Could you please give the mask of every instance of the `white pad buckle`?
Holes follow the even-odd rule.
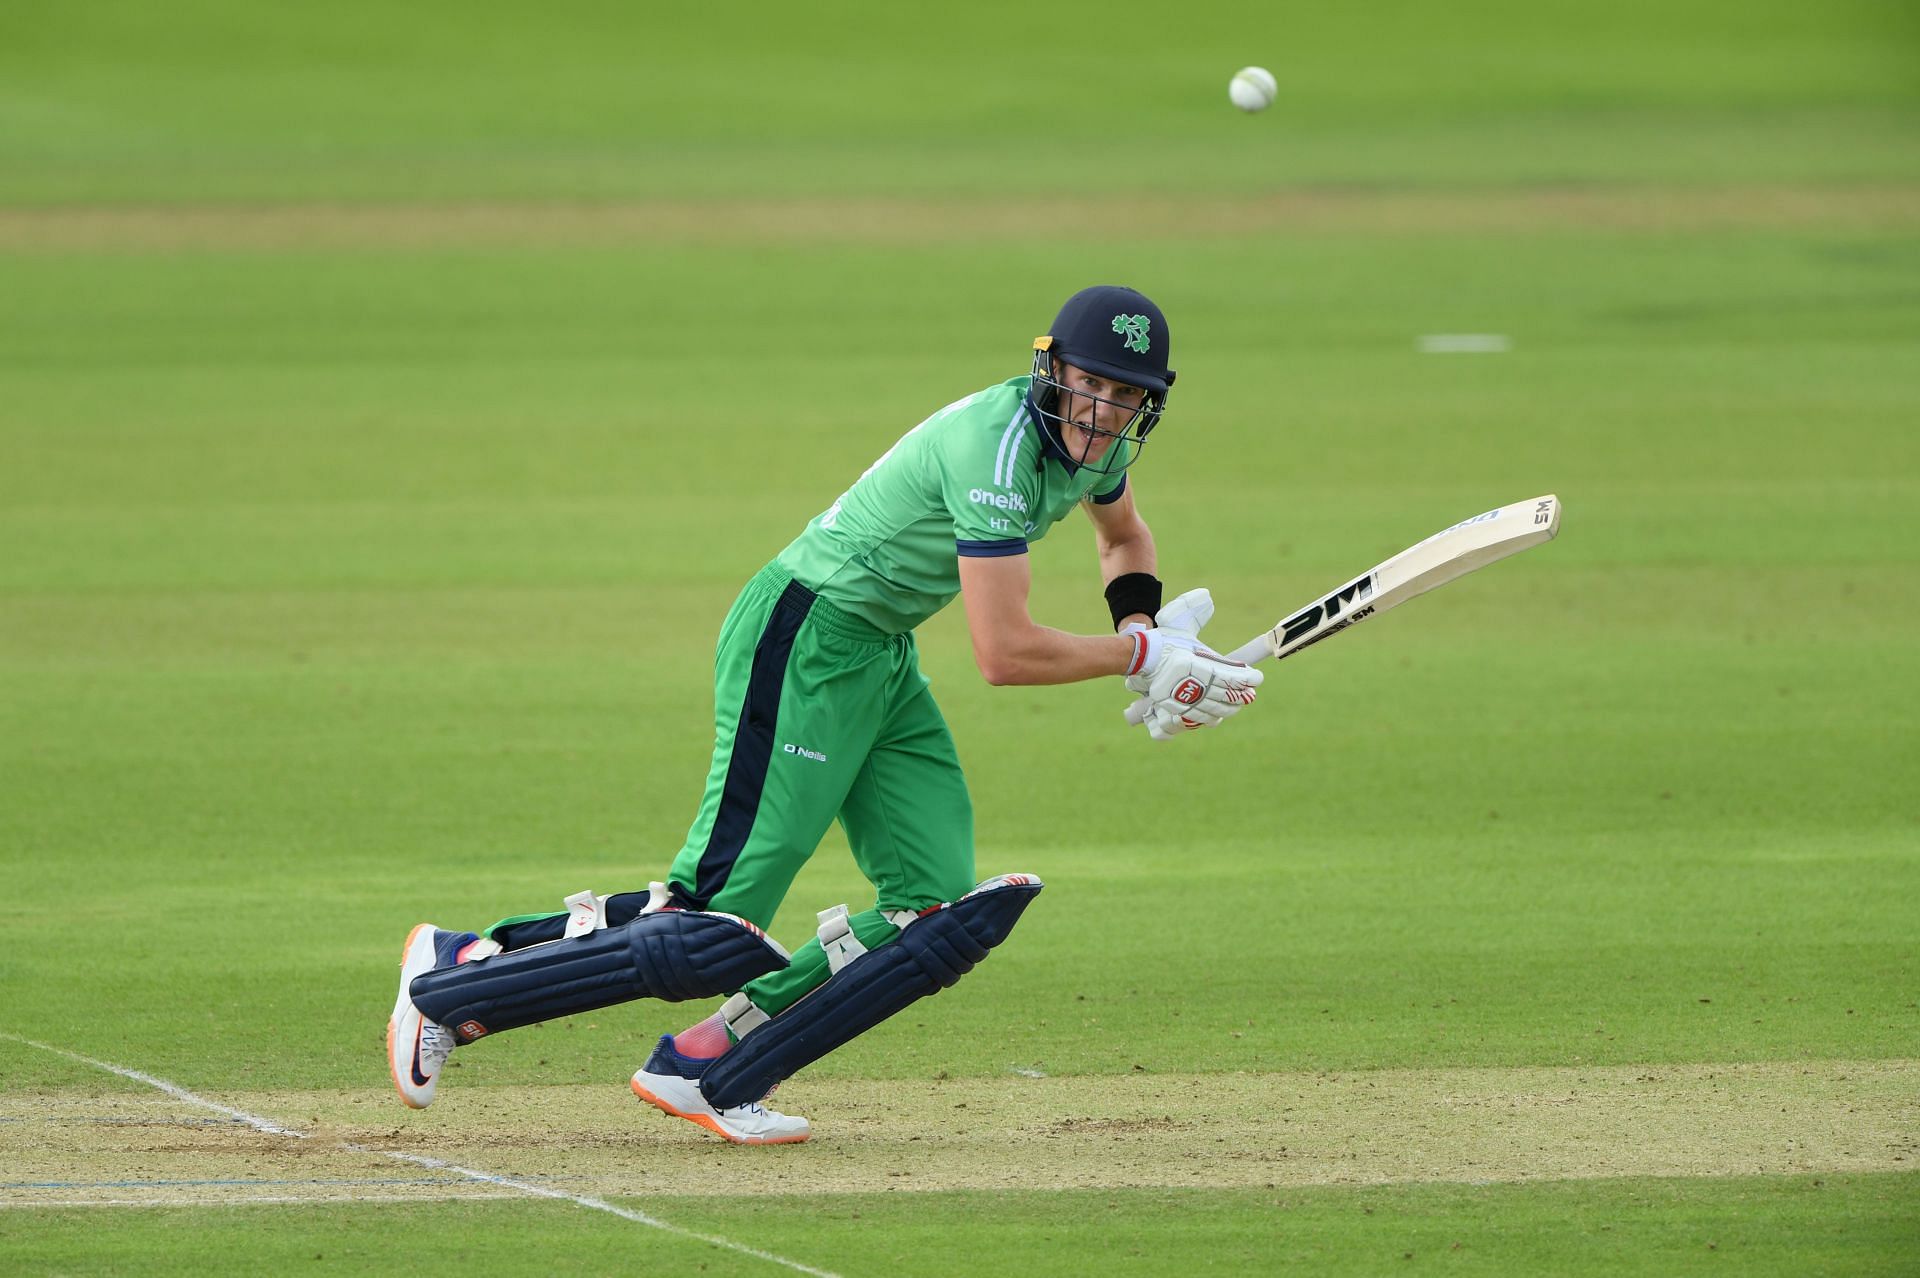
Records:
[[[818,913],[817,935],[828,959],[831,974],[836,974],[848,963],[866,953],[868,949],[851,930],[847,906],[842,904]]]
[[[649,884],[649,900],[641,911],[642,915],[656,913],[668,906],[671,900],[671,890],[668,884],[656,881]]]
[[[569,939],[607,928],[605,899],[597,896],[590,890],[584,890],[564,898],[568,916],[563,936]]]
[[[770,1021],[771,1017],[753,1003],[743,990],[732,995],[721,1005],[720,1014],[727,1029],[736,1043],[749,1033]]]

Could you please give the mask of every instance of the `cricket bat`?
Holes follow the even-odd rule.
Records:
[[[1549,540],[1558,533],[1561,502],[1551,494],[1478,514],[1428,537],[1284,618],[1272,629],[1225,655],[1234,660],[1248,663],[1288,657],[1359,622],[1383,612],[1479,568]],[[1143,698],[1126,711],[1129,723],[1144,723],[1147,700]]]

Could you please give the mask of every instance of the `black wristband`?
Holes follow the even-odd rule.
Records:
[[[1106,585],[1105,594],[1116,630],[1125,618],[1135,614],[1144,614],[1151,617],[1158,612],[1162,604],[1163,586],[1161,581],[1151,574],[1137,572],[1120,575]]]

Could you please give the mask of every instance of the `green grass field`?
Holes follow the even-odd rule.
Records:
[[[1920,20],[1896,5],[1308,6],[880,11],[839,23],[772,4],[677,18],[581,1],[491,17],[445,4],[272,11],[203,3],[14,7],[0,14],[0,1174],[0,1271],[30,1273],[381,1272],[483,1264],[495,1273],[1216,1273],[1913,1274],[1920,1265],[1920,739]],[[1218,733],[1161,747],[1122,727],[1118,684],[995,690],[977,677],[957,608],[922,629],[922,652],[974,788],[982,872],[1034,870],[1050,884],[1012,942],[966,981],[794,1078],[779,1099],[816,1125],[809,1145],[736,1150],[634,1104],[624,1079],[690,1009],[637,1004],[462,1048],[431,1111],[400,1108],[380,1052],[400,939],[422,917],[461,927],[658,877],[687,830],[710,748],[710,645],[735,589],[904,430],[947,401],[1015,373],[1062,297],[1089,282],[1133,283],[1166,307],[1181,381],[1134,481],[1171,587],[1211,586],[1223,645],[1455,519],[1549,490],[1567,506],[1562,536],[1274,669],[1258,706]],[[1035,615],[1086,632],[1106,622],[1089,535],[1074,519],[1035,549]],[[797,945],[820,907],[869,900],[836,832],[802,875],[774,932]],[[1278,74],[1277,106],[1246,118],[1225,103],[1226,78],[1250,61]],[[1502,333],[1507,354],[1424,355],[1433,333]],[[269,1135],[192,1097],[291,1128]]]

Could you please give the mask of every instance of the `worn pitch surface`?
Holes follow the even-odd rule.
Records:
[[[305,1132],[304,1140],[264,1131],[169,1096],[121,1092],[10,1095],[0,1107],[0,1205],[116,1203],[219,1204],[253,1201],[513,1197],[523,1192],[430,1169],[397,1167],[379,1151],[403,1151],[594,1197],[800,1193],[824,1181],[837,1192],[1287,1186],[1909,1171],[1920,1161],[1920,1060],[1879,1060],[1566,1068],[1383,1071],[792,1083],[782,1099],[815,1114],[819,1133],[806,1147],[739,1150],[641,1107],[617,1087],[451,1087],[430,1112],[407,1114],[388,1096],[305,1091],[223,1094],[222,1102]]]

